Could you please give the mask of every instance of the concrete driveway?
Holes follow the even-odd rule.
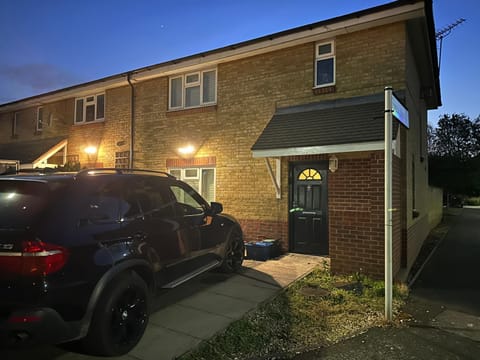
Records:
[[[271,299],[291,283],[307,274],[317,266],[321,266],[327,259],[321,257],[295,254],[288,254],[277,259],[261,262],[246,260],[241,274],[227,275],[212,272],[203,275],[172,290],[160,292],[153,301],[153,310],[147,330],[137,347],[127,355],[115,359],[132,360],[166,360],[175,359],[226,328],[230,323],[242,317],[262,303]],[[41,348],[8,351],[0,350],[0,360],[83,360],[102,359],[64,350],[54,346],[46,346]]]

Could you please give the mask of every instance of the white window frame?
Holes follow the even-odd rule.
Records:
[[[335,85],[336,83],[336,59],[335,40],[330,41],[322,42],[315,44],[315,52],[314,75],[314,88],[320,88]],[[321,84],[317,84],[317,65],[318,61],[330,59],[331,57],[333,60],[333,82],[329,83]],[[331,51],[326,54],[319,55],[319,48],[325,45],[331,45]]]
[[[43,127],[44,113],[44,108],[43,106],[39,106],[38,108],[37,106],[36,127],[36,131],[39,132],[43,131]],[[41,118],[40,115],[40,114],[42,114]]]
[[[199,107],[215,105],[217,102],[217,92],[218,76],[218,72],[216,68],[210,68],[201,71],[191,72],[179,75],[173,76],[169,78],[169,91],[168,106],[169,110],[174,110],[195,108]],[[210,72],[215,72],[215,80],[214,99],[213,101],[205,102],[203,100],[203,86],[204,74]],[[187,88],[195,87],[199,85],[199,105],[189,106],[185,106],[186,94]],[[182,88],[180,106],[172,106],[172,81],[181,78],[181,84]],[[186,82],[187,76],[198,75],[199,77],[198,81],[193,82],[189,83]]]
[[[204,167],[177,167],[169,168],[167,173],[171,173],[173,171],[180,171],[180,176],[178,179],[183,181],[188,180],[199,180],[199,189],[198,193],[203,197],[205,198],[204,193],[203,195],[201,191],[202,187],[202,170],[213,170],[214,172],[214,178],[213,189],[214,187],[213,196],[213,200],[211,201],[215,201],[216,197],[216,168],[211,166],[208,166]],[[193,169],[197,169],[197,177],[187,177],[185,174],[186,170],[190,170]]]
[[[105,119],[105,111],[106,97],[105,93],[98,93],[98,94],[83,96],[85,97],[79,97],[75,98],[74,121],[74,125],[89,124],[99,122],[103,122]],[[97,118],[97,98],[103,95],[104,99],[104,107],[103,111],[104,117],[100,118]],[[94,121],[86,121],[86,110],[87,106],[92,106],[90,105],[94,105]],[[83,106],[82,121],[77,121],[77,105],[79,100],[83,100]],[[87,99],[93,97],[92,101],[87,102]]]

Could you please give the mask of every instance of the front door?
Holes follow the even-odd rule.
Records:
[[[312,163],[292,164],[291,169],[290,220],[290,238],[291,250],[295,252],[309,254],[326,255],[329,253],[327,211],[328,207],[327,198],[327,186],[328,162],[316,162]]]

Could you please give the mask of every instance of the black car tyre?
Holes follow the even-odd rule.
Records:
[[[143,335],[148,322],[149,294],[147,285],[135,272],[129,272],[119,276],[107,286],[100,299],[95,309],[90,327],[89,333],[84,340],[84,348],[88,353],[105,356],[119,356],[127,353],[135,347]]]
[[[225,255],[221,266],[220,271],[227,273],[231,273],[240,270],[243,262],[244,256],[244,245],[243,238],[241,230],[237,228],[233,228],[231,231],[227,241]]]

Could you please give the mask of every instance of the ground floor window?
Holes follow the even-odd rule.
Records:
[[[173,168],[169,170],[170,174],[183,181],[187,183],[197,191],[209,202],[215,201],[215,168]]]

